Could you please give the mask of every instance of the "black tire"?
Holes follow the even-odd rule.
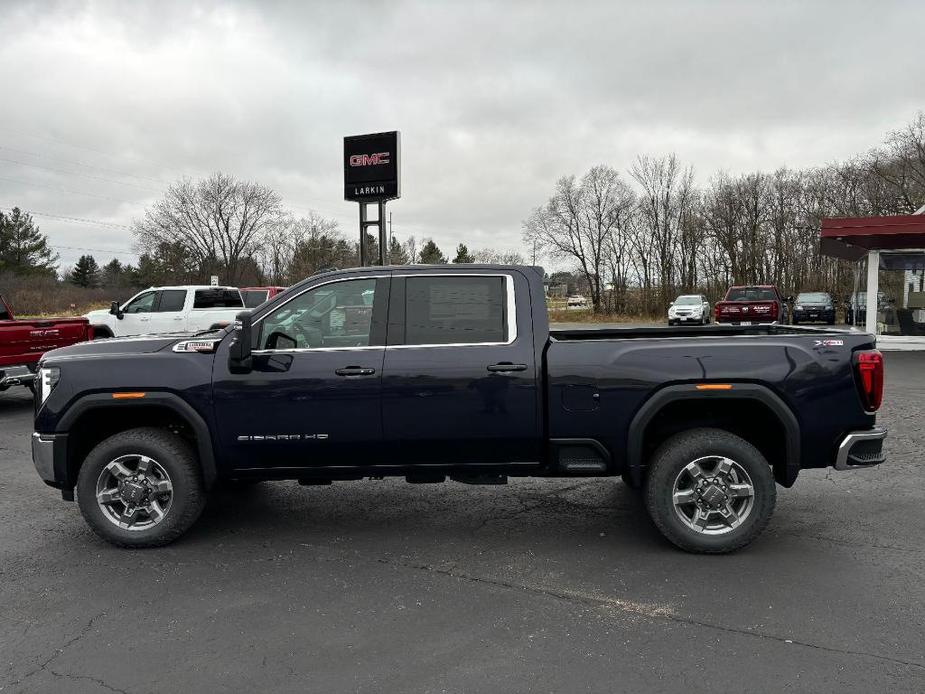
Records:
[[[653,455],[646,482],[645,501],[650,517],[663,535],[676,546],[688,552],[715,554],[732,552],[750,543],[765,529],[772,515],[776,500],[776,486],[770,466],[760,451],[743,439],[725,430],[702,428],[680,433],[665,441]],[[688,463],[709,456],[724,456],[736,462],[750,477],[754,492],[749,512],[738,526],[716,535],[695,531],[681,520],[673,502],[675,482]]]
[[[164,429],[154,428],[137,428],[118,433],[102,441],[90,452],[80,469],[77,484],[77,501],[82,514],[89,525],[100,537],[119,547],[140,548],[163,546],[178,538],[192,526],[203,510],[206,500],[200,469],[191,447],[180,437]],[[166,471],[172,485],[172,502],[163,518],[150,528],[131,530],[117,526],[101,509],[96,498],[97,481],[106,466],[119,456],[141,454],[153,459]]]

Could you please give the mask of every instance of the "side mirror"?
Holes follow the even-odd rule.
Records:
[[[785,298],[785,300],[786,302],[791,303],[794,301],[794,297],[791,295],[790,295]]]
[[[231,373],[249,373],[252,369],[252,345],[253,335],[252,316],[250,311],[242,311],[236,315],[232,340],[229,351],[229,369]]]
[[[669,308],[674,306],[675,302],[670,302],[669,304]]]
[[[111,304],[109,312],[110,314],[115,316],[121,320],[124,315],[120,308],[119,302],[113,301]]]

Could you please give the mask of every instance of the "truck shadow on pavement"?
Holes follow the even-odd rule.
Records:
[[[301,487],[295,482],[267,482],[245,490],[220,490],[213,493],[202,516],[186,539],[192,543],[272,541],[276,542],[327,543],[333,539],[374,538],[385,545],[407,546],[426,539],[499,544],[526,541],[531,545],[539,538],[557,538],[571,542],[583,538],[615,540],[635,545],[668,546],[649,520],[640,495],[614,478],[602,479],[519,479],[504,487],[479,487],[449,482],[427,486],[407,485],[402,479],[335,483],[328,487]]]
[[[6,391],[0,391],[0,418],[8,413],[10,414],[30,411],[33,406],[33,397],[30,391],[20,386],[16,386]]]

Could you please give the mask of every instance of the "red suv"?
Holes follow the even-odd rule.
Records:
[[[792,301],[792,297],[783,297],[774,285],[750,285],[748,286],[734,286],[729,288],[723,300],[716,303],[714,310],[715,322],[720,323],[743,325],[776,323],[785,324],[789,322],[789,311],[788,302]]]

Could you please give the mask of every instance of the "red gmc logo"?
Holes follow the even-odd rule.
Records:
[[[352,167],[360,167],[364,166],[388,164],[390,161],[390,152],[382,152],[378,153],[353,155],[349,156],[349,165]]]

